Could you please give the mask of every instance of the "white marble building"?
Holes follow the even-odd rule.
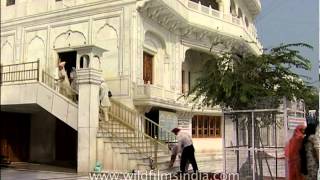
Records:
[[[10,121],[16,113],[28,120],[27,138],[30,142],[25,146],[29,153],[19,160],[41,162],[75,159],[79,172],[90,171],[99,157],[99,142],[92,144],[96,139],[96,134],[99,127],[98,118],[97,90],[100,74],[107,81],[115,100],[149,118],[161,127],[168,129],[178,126],[192,134],[198,157],[208,156],[222,158],[222,123],[220,108],[196,110],[180,96],[188,91],[197,77],[203,63],[213,54],[233,48],[260,54],[262,50],[253,21],[261,9],[260,0],[121,0],[1,0],[1,62],[3,69],[2,73],[1,100],[3,121]],[[76,67],[83,81],[79,91],[79,104],[74,103],[55,91],[46,83],[44,73],[53,76],[59,59],[67,62],[66,68],[69,74],[72,67]],[[66,124],[74,131],[69,139],[74,144],[69,154],[72,158],[62,154],[59,142],[59,127]],[[37,67],[37,77],[33,79],[14,79],[11,75],[18,72],[19,67],[26,71],[25,63],[40,61]],[[69,138],[67,127],[62,127]],[[105,168],[110,166],[102,159]],[[17,117],[15,121],[19,122],[22,118]]]

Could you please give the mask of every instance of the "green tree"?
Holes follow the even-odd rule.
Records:
[[[292,66],[298,69],[311,70],[310,61],[301,55],[299,51],[293,48],[313,48],[305,43],[292,44],[282,45],[260,55],[253,54],[248,52],[225,52],[218,55],[213,55],[211,60],[207,61],[204,66],[203,70],[194,87],[189,93],[195,95],[192,100],[200,102],[201,105],[208,106],[214,106],[219,105],[223,108],[229,108],[237,110],[245,109],[268,108],[278,107],[283,97],[285,97],[289,100],[305,98],[305,92],[309,91],[311,87],[306,85],[306,83],[300,78],[298,74],[292,71]]]
[[[318,110],[319,108],[319,94],[318,90],[314,87],[311,88],[307,90],[309,91],[305,92],[304,99],[305,104],[307,112],[309,110]]]
[[[307,70],[311,70],[311,65],[309,60],[301,55],[297,48],[313,48],[305,43],[298,43],[292,44],[281,45],[262,54],[258,55],[247,52],[238,52],[234,51],[222,53],[218,55],[213,55],[212,58],[205,63],[202,73],[191,90],[188,95],[195,95],[192,101],[201,106],[214,106],[219,105],[222,109],[227,108],[235,110],[254,109],[263,109],[278,108],[284,97],[290,100],[299,100],[303,99],[308,100],[312,98],[312,88],[303,81],[298,74],[291,70],[293,68]],[[274,114],[261,114],[261,120],[255,119],[255,123],[254,127],[256,137],[255,146],[259,148],[262,143],[260,132],[261,128],[268,125],[275,120]],[[257,178],[262,179],[263,175],[263,154],[259,151],[257,155],[260,176]],[[250,116],[248,116],[247,126],[248,128],[248,138],[252,133]],[[242,122],[238,120],[238,115],[235,115],[235,121],[238,126]],[[251,146],[251,139],[249,138],[248,146]],[[239,151],[236,156],[239,157]],[[250,157],[250,151],[247,156]],[[247,161],[251,161],[249,157]]]

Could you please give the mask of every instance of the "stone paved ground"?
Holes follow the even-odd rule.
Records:
[[[1,172],[0,179],[3,180],[38,180],[42,179],[43,180],[56,179],[54,180],[63,179],[69,180],[73,179],[77,180],[78,179],[88,179],[88,175],[79,174],[75,173],[75,170],[73,169],[42,164],[26,163],[13,163],[8,167],[1,167],[1,169],[0,174]]]
[[[44,179],[51,180],[80,180],[89,179],[89,176],[86,174],[77,174],[74,169],[70,169],[66,168],[53,166],[28,163],[20,163],[22,164],[17,164],[9,168],[2,168],[0,178],[2,180],[21,180],[19,179],[28,180],[46,180]],[[221,172],[222,170],[223,161],[218,159],[209,161],[202,161],[199,159],[198,165],[201,172]],[[235,163],[233,160],[229,159],[227,164],[230,166]],[[280,175],[283,169],[283,166],[279,173]],[[267,170],[267,168],[264,169]],[[191,165],[190,168],[191,170]]]
[[[79,175],[75,173],[57,172],[47,171],[25,170],[9,168],[2,168],[1,171],[1,180],[52,180],[50,179],[55,180],[83,180],[88,179],[88,176],[80,175]]]

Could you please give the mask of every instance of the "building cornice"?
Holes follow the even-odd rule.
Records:
[[[217,37],[224,40],[223,45],[228,45],[227,49],[230,48],[230,45],[234,47],[240,47],[250,51],[256,54],[260,54],[262,51],[262,47],[258,41],[258,40],[253,37],[252,36],[245,27],[228,21],[224,18],[207,15],[190,10],[187,6],[179,1],[174,1],[166,2],[169,0],[162,0],[152,1],[148,1],[144,1],[139,7],[138,5],[138,10],[143,17],[150,19],[154,22],[158,23],[169,31],[180,36],[183,39],[192,39],[192,36],[197,36],[196,39],[199,43],[200,41],[205,39],[209,40],[214,39]],[[205,17],[209,20],[216,21],[217,25],[215,23],[209,24],[202,24],[189,17],[190,16],[194,15],[194,13],[198,13],[197,15]],[[235,34],[229,33],[227,27],[231,27],[236,29],[239,34]],[[170,3],[176,6],[180,5],[181,6],[175,9],[169,5]],[[221,26],[219,25],[224,24]]]
[[[76,18],[81,17],[87,17],[98,14],[105,13],[107,8],[109,13],[123,11],[124,6],[130,4],[135,4],[136,0],[132,0],[120,1],[115,0],[111,1],[101,1],[80,5],[50,11],[26,16],[7,20],[1,21],[1,27],[3,32],[7,30],[16,28],[17,25],[23,25],[27,27],[31,27],[36,25],[53,23],[54,22],[60,22],[64,20]]]

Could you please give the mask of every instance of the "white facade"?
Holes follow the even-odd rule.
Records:
[[[253,21],[261,9],[260,0],[218,0],[218,10],[197,1],[181,0],[63,0],[16,0],[13,5],[7,5],[5,0],[1,0],[1,65],[16,64],[40,60],[40,68],[48,73],[53,74],[58,62],[58,53],[70,51],[80,51],[76,47],[94,45],[106,50],[99,59],[102,75],[107,82],[115,98],[128,106],[137,110],[142,113],[147,113],[152,108],[159,108],[161,113],[161,118],[167,117],[178,122],[174,123],[191,133],[191,120],[193,115],[221,116],[221,110],[218,108],[202,110],[192,110],[192,106],[179,98],[182,94],[182,86],[187,91],[189,87],[195,80],[203,62],[209,59],[209,55],[233,48],[250,51],[258,54],[262,52],[262,47],[257,39],[257,35]],[[194,138],[194,143],[198,152],[209,153],[221,152],[222,148],[221,138]],[[144,52],[152,56],[152,84],[144,83],[143,74]],[[182,71],[189,72],[189,75],[182,76]]]

